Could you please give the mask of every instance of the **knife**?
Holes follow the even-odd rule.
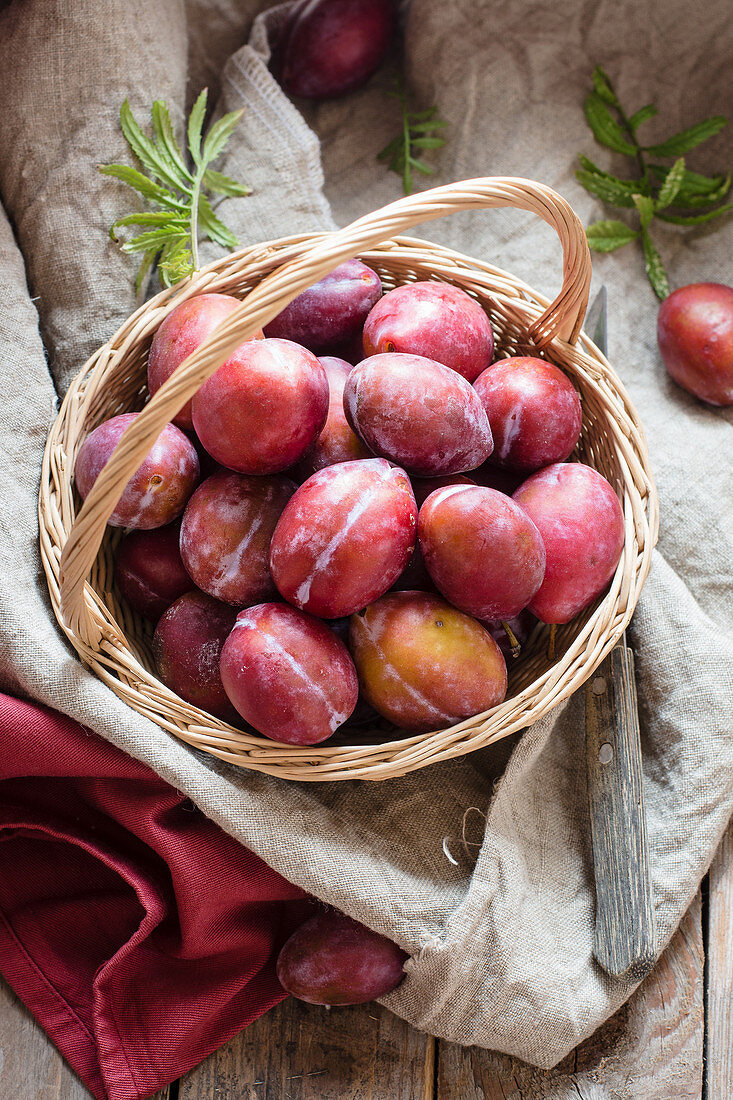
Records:
[[[611,975],[639,981],[648,974],[656,962],[654,914],[643,795],[643,777],[633,652],[624,635],[585,684],[585,702],[587,769],[592,845],[596,890],[594,953],[597,962]],[[607,296],[605,285],[598,293],[586,317],[585,329],[604,356],[607,348]]]

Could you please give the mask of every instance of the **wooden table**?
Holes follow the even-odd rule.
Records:
[[[508,1057],[436,1040],[418,1032],[377,1004],[327,1011],[289,999],[237,1036],[180,1080],[157,1094],[155,1100],[588,1100],[701,1100],[733,1100],[733,822],[705,881],[659,964],[628,1003],[553,1071],[543,1072]],[[71,1072],[34,1020],[4,984],[0,984],[0,1100],[89,1100],[90,1095]]]

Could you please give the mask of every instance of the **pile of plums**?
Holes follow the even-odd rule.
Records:
[[[377,273],[353,259],[301,294],[261,332],[238,348],[163,431],[124,491],[109,523],[131,529],[119,543],[115,575],[120,593],[139,613],[156,622],[153,649],[160,679],[182,698],[229,722],[242,722],[278,742],[307,746],[325,741],[354,714],[377,715],[403,730],[424,731],[446,727],[502,703],[507,689],[507,654],[537,618],[548,624],[567,623],[601,594],[617,567],[624,540],[624,519],[616,493],[599,472],[579,462],[568,462],[581,432],[581,401],[569,378],[551,362],[535,357],[495,358],[494,335],[486,311],[461,288],[436,281],[411,282],[384,293]],[[201,294],[174,308],[154,335],[147,363],[152,394],[239,303],[227,295]],[[90,434],[77,454],[76,485],[84,498],[136,412],[109,419]]]

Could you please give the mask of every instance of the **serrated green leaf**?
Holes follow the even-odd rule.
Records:
[[[608,76],[600,66],[596,66],[592,74],[592,80],[596,94],[606,103],[615,107],[619,107],[619,102]]]
[[[628,142],[621,127],[611,114],[607,105],[596,92],[592,92],[585,100],[585,114],[589,125],[596,139],[600,143],[613,150],[631,156],[636,155],[636,148]]]
[[[158,248],[170,242],[174,242],[187,238],[188,230],[162,228],[144,233],[126,242],[121,246],[123,251],[127,253],[143,252],[154,248]]]
[[[600,252],[612,252],[638,238],[639,233],[621,221],[615,220],[604,220],[589,225],[586,230],[586,235],[590,249]]]
[[[155,144],[144,134],[134,118],[127,98],[123,104],[120,114],[121,128],[131,150],[153,178],[159,180],[168,187],[177,188],[180,183],[176,173],[171,170],[164,155],[162,155]]]
[[[731,188],[731,175],[712,177],[707,177],[690,171],[686,169],[683,178],[683,182],[675,198],[675,206],[680,207],[703,207],[721,201]],[[651,168],[657,178],[664,181],[668,175],[669,169],[658,165],[652,165]]]
[[[135,277],[135,289],[136,295],[139,295],[141,290],[144,279],[147,273],[150,269],[155,261],[158,252],[155,248],[144,254],[143,258]]]
[[[716,191],[726,180],[730,180],[730,176],[725,177],[721,174],[711,177],[685,169],[684,175],[683,190],[700,195]],[[663,181],[670,171],[669,167],[655,164],[651,164],[650,169],[658,179]]]
[[[426,132],[430,132],[436,129],[442,128],[448,125],[446,121],[438,119],[433,119],[429,121],[414,123],[410,122],[409,127],[411,131],[417,133]]]
[[[226,248],[232,249],[237,247],[239,243],[236,237],[220,220],[215,214],[207,199],[202,195],[199,201],[199,223],[202,229],[212,240]]]
[[[728,213],[733,209],[733,202],[720,207],[697,215],[677,215],[666,213],[659,213],[658,217],[663,220],[670,223],[683,226],[691,226],[704,224]]]
[[[376,154],[377,161],[387,162],[389,170],[401,175],[404,195],[410,194],[413,188],[413,170],[426,175],[434,175],[434,169],[413,154],[413,150],[425,150],[442,148],[446,140],[436,132],[448,125],[445,121],[437,117],[437,105],[421,111],[408,111],[406,95],[398,82],[399,96],[402,106],[402,128],[398,135]]]
[[[252,194],[252,189],[246,185],[241,184],[228,176],[213,169],[207,168],[204,174],[203,181],[204,186],[210,191],[228,197],[242,197]]]
[[[201,160],[201,144],[203,125],[207,104],[207,89],[203,89],[199,95],[190,113],[187,128],[187,134],[189,149],[194,163],[199,167]]]
[[[669,284],[665,269],[661,258],[653,243],[647,230],[643,227],[641,236],[644,254],[646,271],[650,282],[658,298],[663,301],[669,294]]]
[[[583,154],[579,154],[578,159],[581,165],[584,170],[598,176],[608,179],[616,180],[616,177],[604,170],[603,170],[587,157]]]
[[[208,164],[217,158],[223,150],[236,126],[244,113],[243,108],[225,115],[214,124],[209,131],[204,141],[201,157],[203,163]]]
[[[181,182],[181,189],[186,190],[192,181],[192,177],[185,164],[174,132],[167,106],[162,100],[155,100],[151,111],[154,131],[158,146],[165,155],[172,170],[176,172]]]
[[[162,283],[167,287],[171,287],[192,273],[194,269],[191,253],[185,241],[176,243],[173,242],[164,248],[159,259],[158,266]]]
[[[413,139],[411,143],[412,147],[417,148],[439,148],[445,145],[445,139],[441,138],[424,136]]]
[[[172,193],[150,179],[137,170],[129,166],[113,164],[98,166],[98,170],[102,174],[116,178],[133,188],[145,197],[171,208],[174,209],[182,206]]]
[[[607,174],[601,175],[583,170],[576,170],[575,176],[585,189],[598,197],[603,201],[621,207],[633,208],[635,204],[633,196],[638,190],[640,181],[621,181]]]
[[[654,216],[655,208],[654,200],[648,196],[641,194],[637,194],[633,196],[634,204],[639,212],[641,220],[642,230],[645,230],[651,222]]]
[[[239,242],[214,212],[208,194],[217,194],[229,197],[251,194],[251,189],[228,176],[208,167],[208,161],[220,153],[242,112],[232,112],[214,126],[201,149],[201,134],[206,108],[207,93],[204,89],[197,99],[188,121],[188,137],[196,169],[193,175],[186,166],[171,123],[169,111],[163,101],[156,100],[152,108],[153,140],[146,136],[135,120],[127,100],[121,110],[121,126],[132,151],[148,174],[124,165],[100,165],[100,172],[124,182],[161,209],[146,210],[123,216],[111,226],[110,235],[117,242],[116,230],[131,225],[149,230],[120,244],[125,253],[143,253],[143,261],[136,277],[136,287],[140,287],[146,273],[157,257],[160,277],[164,285],[170,286],[194,270],[198,263],[198,230],[225,247],[235,247]]]
[[[188,221],[185,216],[173,217],[169,211],[161,212],[141,212],[124,216],[116,220],[113,224],[113,228],[132,225],[147,225],[172,226],[185,229],[188,225]]]
[[[655,202],[656,211],[671,206],[678,194],[684,178],[685,168],[685,162],[684,157],[680,157],[676,161],[666,176]]]
[[[722,116],[714,116],[674,135],[661,144],[643,147],[645,151],[655,156],[670,157],[676,157],[688,152],[716,134],[727,124],[727,119]]]
[[[634,113],[629,119],[629,125],[634,132],[640,125],[658,114],[658,111],[654,104],[647,104]]]

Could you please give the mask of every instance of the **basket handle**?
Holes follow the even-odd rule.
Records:
[[[574,343],[578,338],[588,299],[591,272],[590,255],[582,223],[567,202],[550,187],[522,178],[494,177],[475,179],[431,189],[397,201],[319,239],[313,246],[269,274],[179,368],[151,399],[127,431],[97,479],[74,522],[62,552],[60,566],[60,605],[67,628],[98,642],[100,629],[93,625],[84,600],[84,583],[100,547],[107,522],[131,476],[142,462],[160,432],[208,378],[225,362],[237,346],[274,318],[290,301],[341,263],[421,223],[461,211],[511,206],[537,214],[557,232],[563,249],[563,283],[559,295],[529,329],[530,336],[540,350],[557,338]]]

